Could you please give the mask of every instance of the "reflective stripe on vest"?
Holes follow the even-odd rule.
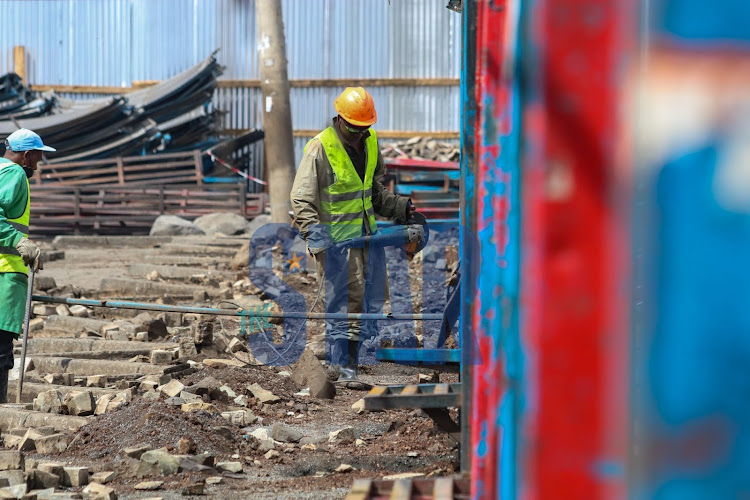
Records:
[[[0,273],[7,273],[9,272],[20,273],[28,275],[28,270],[19,253],[15,248],[5,247],[0,247]],[[24,235],[24,237],[28,237],[29,230],[30,210],[30,190],[28,178],[26,178],[26,184],[27,192],[25,209],[22,215],[17,218],[6,220],[9,224]],[[7,164],[2,168],[7,168],[13,164]]]
[[[365,217],[369,223],[370,233],[376,233],[377,227],[372,200],[372,188],[374,172],[377,165],[378,153],[376,133],[372,130],[365,140],[366,162],[365,178],[363,183],[350,158],[333,127],[329,127],[316,136],[323,146],[327,158],[336,177],[336,182],[321,192],[321,222],[328,226],[331,239],[336,243],[361,236]]]

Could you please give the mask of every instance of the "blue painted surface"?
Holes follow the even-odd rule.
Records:
[[[432,349],[386,348],[382,348],[377,351],[377,359],[380,361],[386,361],[411,363],[416,362],[430,364],[460,363],[461,349]]]
[[[750,3],[746,0],[658,0],[653,3],[654,25],[656,32],[669,35],[679,40],[690,43],[695,43],[705,48],[708,42],[715,42],[722,45],[730,43],[739,43],[750,49]]]
[[[750,267],[747,263],[750,252],[750,213],[730,212],[720,205],[715,194],[715,176],[725,148],[719,140],[677,157],[664,166],[651,193],[654,227],[643,265],[652,280],[642,282],[650,298],[652,315],[643,320],[645,359],[634,367],[647,373],[647,386],[637,406],[647,429],[638,444],[649,460],[634,488],[635,498],[679,499],[740,498],[750,494],[750,360]]]

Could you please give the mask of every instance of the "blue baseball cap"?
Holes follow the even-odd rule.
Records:
[[[21,128],[8,136],[6,140],[7,145],[12,151],[19,152],[30,151],[35,150],[51,152],[56,152],[54,148],[44,145],[39,135],[32,131],[27,129]]]

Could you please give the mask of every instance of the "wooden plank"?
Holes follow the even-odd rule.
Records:
[[[22,45],[18,45],[13,47],[13,57],[14,71],[21,79],[22,83],[27,84],[26,71],[26,53],[25,46]]]
[[[434,139],[459,139],[460,135],[459,131],[414,131],[392,130],[376,130],[379,139],[408,139],[414,137],[424,137]],[[294,137],[306,137],[311,138],[317,135],[321,131],[316,129],[298,129],[293,131]],[[231,134],[235,132],[232,128],[226,131]]]
[[[389,495],[390,500],[410,500],[412,493],[412,481],[409,479],[401,479],[395,481],[392,488],[390,496]]]

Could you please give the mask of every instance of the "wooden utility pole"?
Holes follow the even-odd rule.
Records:
[[[25,46],[19,46],[14,46],[13,56],[14,66],[14,71],[21,79],[23,84],[28,84],[26,77],[26,55]]]
[[[262,105],[263,109],[264,153],[268,170],[269,192],[272,222],[290,222],[288,213],[291,209],[290,194],[295,174],[293,140],[288,75],[281,1],[277,0],[255,0],[255,6],[259,72],[263,97]]]

